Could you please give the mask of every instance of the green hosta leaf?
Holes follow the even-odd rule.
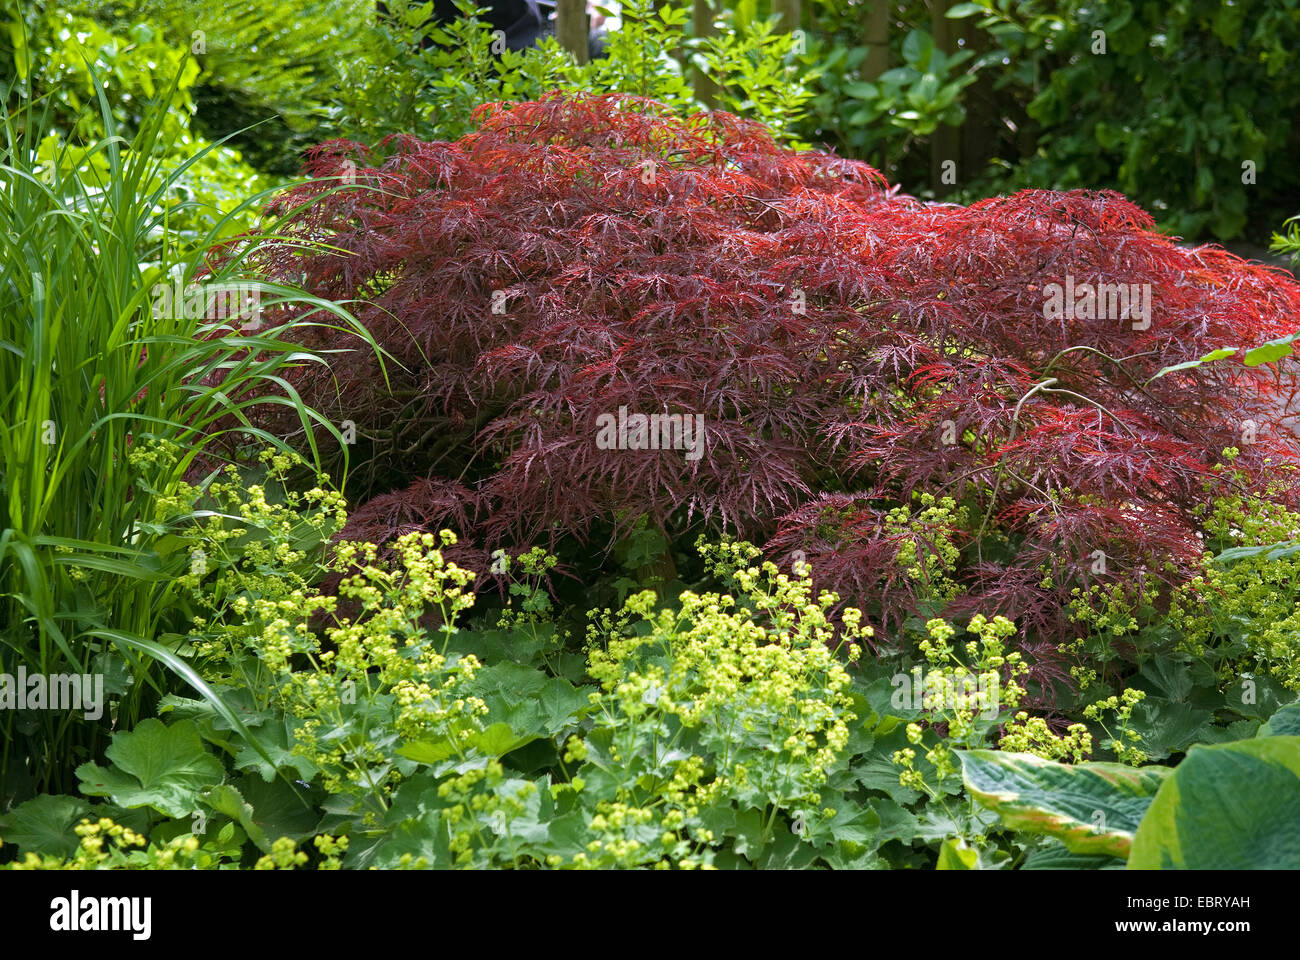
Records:
[[[1273,561],[1294,555],[1300,551],[1300,545],[1292,541],[1284,541],[1278,543],[1230,548],[1222,551],[1213,558],[1213,562],[1223,565],[1265,554],[1268,561]]]
[[[14,846],[24,853],[31,852],[65,858],[73,856],[80,845],[80,838],[72,831],[76,824],[91,811],[90,805],[82,799],[63,795],[39,795],[23,803],[0,818],[0,838],[5,844]]]
[[[222,781],[224,769],[221,761],[206,752],[196,724],[187,719],[169,727],[152,717],[138,724],[133,731],[116,733],[105,755],[113,764],[106,769],[92,763],[82,764],[76,771],[84,795],[110,797],[115,803],[128,808],[149,806],[168,816],[178,818],[191,816],[197,809],[199,790]]]
[[[1300,736],[1300,703],[1295,703],[1284,707],[1272,716],[1256,733],[1256,737],[1277,736]]]
[[[1058,838],[1073,852],[1127,857],[1138,825],[1170,768],[1161,767],[1134,768],[1112,763],[1059,764],[1028,754],[984,750],[960,751],[966,788],[979,803],[997,813],[1008,827],[1026,832],[1046,834]]]
[[[1125,863],[1108,855],[1083,855],[1070,852],[1062,843],[1050,838],[1046,844],[1030,853],[1021,866],[1021,870],[1079,870],[1102,869],[1124,869]]]
[[[1226,744],[1194,747],[1163,784],[1137,830],[1128,864],[1130,869],[1300,869],[1300,736],[1272,736]]]

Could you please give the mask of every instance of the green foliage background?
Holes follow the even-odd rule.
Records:
[[[877,164],[915,194],[935,194],[925,169],[944,129],[981,123],[988,163],[958,185],[965,198],[1021,187],[1117,187],[1185,236],[1261,235],[1297,206],[1295,56],[1300,0],[1237,4],[988,0],[950,5],[948,18],[971,25],[963,50],[938,50],[926,3],[890,3],[890,70],[868,77],[862,3],[807,2],[798,34],[782,32],[768,3],[745,0],[717,9],[718,36],[693,37],[686,6],[628,2],[606,58],[579,67],[550,38],[526,53],[492,53],[489,29],[474,15],[430,34],[427,4],[393,3],[394,20],[379,24],[368,1],[323,0],[242,9],[216,0],[2,1],[0,59],[5,109],[4,263],[0,319],[4,347],[0,571],[6,629],[0,667],[105,673],[116,711],[94,726],[5,714],[0,768],[0,831],[21,866],[530,866],[1075,868],[1297,866],[1296,830],[1221,830],[1223,823],[1293,823],[1300,748],[1294,701],[1300,676],[1290,624],[1297,606],[1296,520],[1245,502],[1221,504],[1203,580],[1215,593],[1178,597],[1168,616],[1143,615],[1121,678],[1103,617],[1084,655],[1101,665],[1066,703],[1070,739],[1022,717],[897,702],[895,679],[925,658],[948,677],[996,671],[1011,661],[982,617],[962,632],[931,620],[928,635],[964,639],[939,656],[917,624],[898,647],[848,676],[825,645],[857,645],[854,622],[829,624],[828,601],[740,558],[650,593],[633,575],[668,544],[628,552],[626,578],[587,587],[622,609],[555,609],[542,585],[554,557],[518,557],[507,595],[467,622],[466,581],[431,543],[410,544],[405,570],[384,569],[362,546],[363,578],[343,591],[364,613],[335,620],[325,650],[310,618],[338,613],[316,583],[331,568],[322,545],[342,521],[341,499],[321,489],[272,495],[248,475],[283,476],[276,458],[195,487],[187,479],[198,429],[257,400],[293,348],[272,329],[254,339],[150,313],[146,290],[171,271],[193,280],[211,244],[259,224],[257,201],[298,169],[302,149],[329,138],[460,137],[482,102],[532,98],[549,89],[646,94],[684,112],[700,108],[695,70],[714,81],[717,106],[768,123],[787,143],[827,145]],[[1099,761],[1057,763],[1096,738]],[[257,283],[238,258],[216,276]],[[315,303],[333,324],[350,321],[339,305]],[[193,566],[197,547],[212,549],[212,569]],[[203,376],[225,370],[225,393]]]

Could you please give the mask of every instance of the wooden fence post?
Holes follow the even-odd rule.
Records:
[[[931,186],[937,198],[948,194],[955,185],[955,177],[965,175],[965,171],[960,170],[960,134],[957,128],[941,123],[931,136],[931,153],[930,176]],[[931,31],[936,49],[947,55],[953,55],[957,49],[954,22],[946,17],[947,10],[953,5],[951,0],[931,0]],[[946,168],[953,173],[948,179],[954,182],[944,183],[945,164],[950,162],[953,166]]]
[[[872,83],[889,69],[890,58],[889,41],[889,30],[891,18],[891,4],[885,0],[871,0],[864,17],[864,44],[869,48],[861,69],[863,78]]]
[[[714,21],[714,13],[710,0],[694,0],[692,20],[692,28],[693,36],[698,38],[713,36],[718,33]],[[714,109],[717,104],[718,86],[715,81],[697,67],[694,72],[693,82],[695,97],[708,109]]]
[[[586,64],[588,60],[588,40],[589,30],[585,0],[556,0],[556,36],[560,45],[573,54],[578,64]]]
[[[772,0],[772,13],[781,14],[782,18],[777,28],[778,32],[789,34],[800,27],[800,0]]]

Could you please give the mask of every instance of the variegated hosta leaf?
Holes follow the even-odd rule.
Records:
[[[1128,865],[1129,869],[1300,869],[1300,736],[1270,736],[1221,744],[1195,746],[1162,785],[1136,833]]]
[[[1157,767],[1135,768],[1113,763],[1060,764],[1029,754],[984,750],[958,751],[963,763],[963,778],[968,791],[978,802],[996,812],[1009,828],[1056,837],[1071,851],[1082,854],[1108,854],[1127,859],[1137,827],[1171,768]]]
[[[1257,732],[1257,737],[1276,736],[1300,736],[1300,703],[1285,706],[1278,710]]]

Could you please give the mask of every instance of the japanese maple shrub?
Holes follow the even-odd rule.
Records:
[[[382,540],[450,525],[469,536],[485,571],[491,550],[615,540],[638,524],[685,546],[709,526],[764,544],[781,564],[806,564],[819,584],[860,605],[877,626],[877,643],[917,614],[982,612],[1015,620],[1024,647],[1044,653],[1088,628],[1122,636],[1201,563],[1200,524],[1216,497],[1265,497],[1289,504],[1295,495],[1291,469],[1298,453],[1284,413],[1297,383],[1291,358],[1255,367],[1230,359],[1195,363],[1211,353],[1276,339],[1293,332],[1300,285],[1217,248],[1186,249],[1152,230],[1152,218],[1116,193],[1027,191],[970,205],[927,205],[892,189],[875,170],[859,162],[781,148],[761,126],[723,113],[677,117],[660,105],[630,96],[558,97],[514,105],[486,105],[477,130],[454,143],[395,138],[380,163],[359,143],[333,142],[316,149],[308,170],[320,178],[342,178],[343,187],[309,208],[297,229],[336,251],[304,253],[288,242],[273,253],[269,266],[319,294],[348,302],[399,366],[386,382],[371,351],[353,337],[320,327],[311,346],[345,352],[329,368],[308,364],[288,378],[304,400],[355,429],[353,494],[362,501],[347,535]],[[674,425],[699,424],[698,444],[648,443],[635,415],[679,415]],[[289,202],[325,193],[338,179],[305,184]],[[1230,474],[1213,469],[1226,448],[1239,448]]]

